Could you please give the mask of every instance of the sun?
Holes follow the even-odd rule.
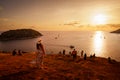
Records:
[[[107,18],[107,16],[103,14],[98,14],[93,17],[93,22],[92,23],[97,25],[102,24],[106,24]]]

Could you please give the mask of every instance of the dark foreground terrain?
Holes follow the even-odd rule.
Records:
[[[50,54],[45,56],[44,63],[44,69],[40,69],[36,68],[34,61],[35,59],[35,53],[28,53],[24,54],[21,56],[15,55],[17,56],[13,56],[10,54],[6,54],[0,53],[0,80],[120,80],[120,63],[115,61],[114,61],[111,63],[110,64],[106,58],[95,57],[97,58],[87,58],[87,60],[83,60],[82,58],[78,57],[76,61],[73,61],[71,56],[67,55],[66,56],[55,54]]]

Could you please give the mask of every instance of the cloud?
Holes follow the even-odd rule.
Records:
[[[73,22],[66,23],[63,25],[74,26],[81,24],[77,21],[73,21]]]
[[[7,18],[0,18],[0,21],[5,21],[3,22],[10,20]]]
[[[119,15],[120,13],[120,7],[116,7],[118,8],[113,8],[107,11],[110,13]]]

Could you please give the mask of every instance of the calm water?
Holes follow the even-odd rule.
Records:
[[[44,45],[45,45],[46,52],[49,54],[52,53],[59,53],[57,52],[64,50],[62,49],[66,49],[66,53],[67,53],[72,50],[68,47],[73,44],[78,52],[79,55],[82,49],[83,50],[89,55],[90,54],[91,54],[95,53],[97,57],[98,56],[107,57],[109,56],[112,57],[112,58],[117,60],[120,61],[120,44],[119,46],[120,40],[120,34],[114,34],[107,32],[98,31],[94,32],[87,32],[81,31],[83,32],[71,31],[60,31],[62,32],[58,31],[41,31],[41,32],[44,36],[41,37],[42,40]],[[24,51],[30,51],[28,52],[35,51],[36,51],[35,47],[37,46],[35,46],[36,42],[41,38],[34,38],[36,39],[20,40],[10,41],[4,42],[0,42],[0,50],[3,51],[12,51],[14,49],[20,49]]]

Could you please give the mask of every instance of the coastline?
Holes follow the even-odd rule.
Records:
[[[71,45],[75,46],[76,50],[78,50],[80,54],[81,50],[84,50],[87,54],[91,54],[96,53],[96,55],[98,54],[100,56],[105,57],[109,57],[109,56],[118,61],[120,61],[119,54],[120,51],[119,46],[119,42],[120,36],[115,34],[112,34],[108,32],[103,32],[99,34],[102,34],[97,36],[98,40],[94,39],[97,37],[93,37],[96,35],[96,32],[88,32],[90,31],[86,32],[87,31],[83,32],[67,32],[63,31],[53,32],[47,31],[49,32],[44,31],[42,32],[41,32],[44,36],[40,37],[42,38],[38,38],[23,40],[16,40],[12,41],[0,42],[0,50],[6,51],[10,51],[10,52],[15,49],[29,52],[34,51],[36,50],[35,43],[40,39],[44,40],[43,41],[44,46],[45,44],[46,51],[48,54],[53,53],[58,53],[58,52],[63,50],[64,48],[68,54],[70,50],[69,46]],[[56,39],[54,38],[58,36],[59,33],[60,35],[58,39]],[[98,42],[100,38],[101,41],[97,43],[96,42],[97,40]],[[104,37],[101,38],[101,36],[104,36]],[[96,48],[99,46],[99,49]],[[97,44],[100,43],[99,45]]]

